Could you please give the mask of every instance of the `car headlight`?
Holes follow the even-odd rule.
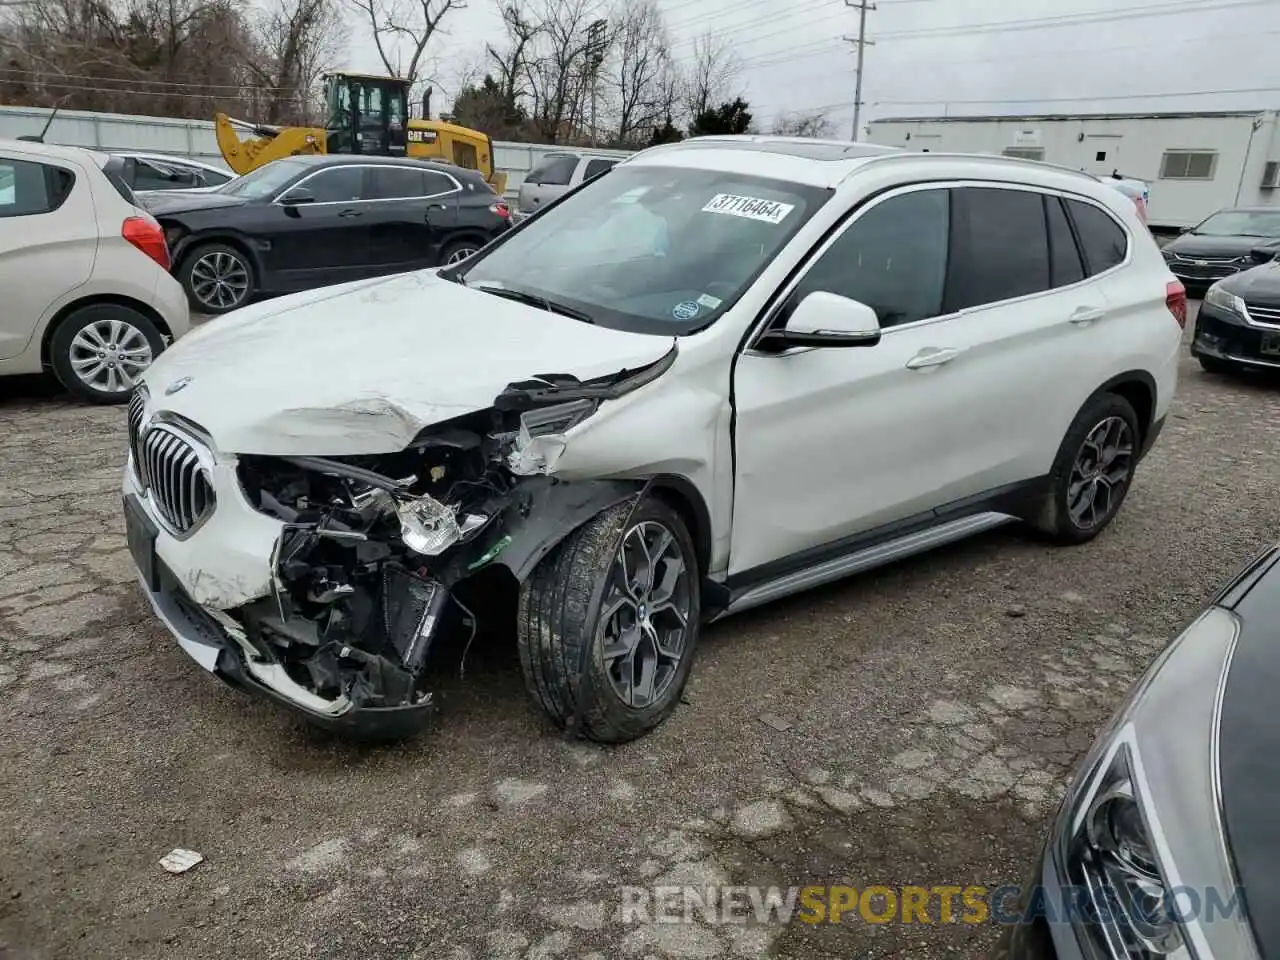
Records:
[[[1213,606],[1173,641],[1149,669],[1086,756],[1064,800],[1050,843],[1050,859],[1065,898],[1084,910],[1067,916],[1089,957],[1110,960],[1257,958],[1258,951],[1242,914],[1223,917],[1237,892],[1222,825],[1217,756],[1217,722],[1222,689],[1238,633],[1238,621],[1230,611]]]
[[[1204,298],[1204,302],[1243,317],[1246,313],[1245,303],[1242,298],[1225,290],[1218,284],[1213,284],[1207,291]]]

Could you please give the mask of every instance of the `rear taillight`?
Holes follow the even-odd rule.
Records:
[[[164,233],[158,222],[149,216],[133,216],[124,220],[121,229],[122,237],[166,270],[170,269],[170,256]]]
[[[1137,213],[1141,221],[1146,225],[1148,221],[1147,216],[1147,208],[1145,200],[1141,197],[1135,197],[1133,200]]]
[[[1188,305],[1185,287],[1180,281],[1175,280],[1166,284],[1166,304],[1167,308],[1181,329],[1185,329],[1188,316]]]
[[[497,201],[489,205],[489,210],[496,215],[505,219],[510,219],[511,213],[509,205],[503,201]]]

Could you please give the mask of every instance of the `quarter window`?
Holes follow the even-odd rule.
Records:
[[[437,196],[457,191],[458,186],[448,175],[434,171],[424,171],[424,184],[425,196]]]
[[[1096,206],[1078,201],[1068,199],[1067,206],[1078,235],[1089,275],[1094,275],[1109,269],[1123,262],[1127,253],[1127,235],[1112,217]]]
[[[1044,198],[1049,240],[1051,267],[1051,279],[1053,287],[1060,287],[1080,281],[1085,277],[1081,256],[1060,198],[1046,195]]]
[[[310,192],[317,203],[332,202],[349,202],[362,199],[364,170],[360,167],[342,166],[320,172],[299,185],[298,189]]]
[[[955,216],[951,237],[952,253],[947,288],[947,312],[998,302],[1046,290],[1050,287],[1050,265],[1044,206],[1041,194],[1031,191],[973,187],[954,190]]]
[[[1183,179],[1212,180],[1215,172],[1217,153],[1209,151],[1166,151],[1163,156],[1160,175],[1162,179]]]
[[[70,194],[75,179],[73,173],[61,168],[28,161],[0,158],[0,218],[37,215],[51,212],[59,208]]]
[[[837,238],[799,282],[793,303],[814,291],[825,291],[856,300],[873,308],[884,328],[937,316],[941,313],[946,272],[950,205],[947,190],[919,190],[893,197],[871,207]]]
[[[588,161],[586,165],[583,177],[584,181],[589,180],[603,173],[608,170],[617,163],[617,160],[596,158]]]

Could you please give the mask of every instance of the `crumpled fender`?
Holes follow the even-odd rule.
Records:
[[[646,480],[582,480],[566,482],[550,478],[534,478],[526,483],[524,509],[509,514],[499,533],[512,539],[492,563],[507,567],[519,582],[526,580],[540,561],[578,527],[600,513],[620,503],[639,500],[648,485]]]

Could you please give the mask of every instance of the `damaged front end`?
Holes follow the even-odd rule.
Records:
[[[395,454],[344,458],[242,455],[236,468],[240,487],[252,508],[284,524],[272,558],[272,593],[231,610],[207,612],[240,649],[228,674],[327,725],[403,734],[424,723],[433,699],[424,677],[441,635],[454,629],[475,636],[477,608],[488,616],[492,607],[483,591],[467,605],[458,588],[484,571],[500,567],[517,584],[574,528],[602,510],[638,495],[642,480],[558,480],[553,472],[567,432],[595,413],[601,403],[650,382],[674,361],[674,350],[658,364],[594,383],[548,377],[509,386],[489,409],[429,427],[406,449]]]

